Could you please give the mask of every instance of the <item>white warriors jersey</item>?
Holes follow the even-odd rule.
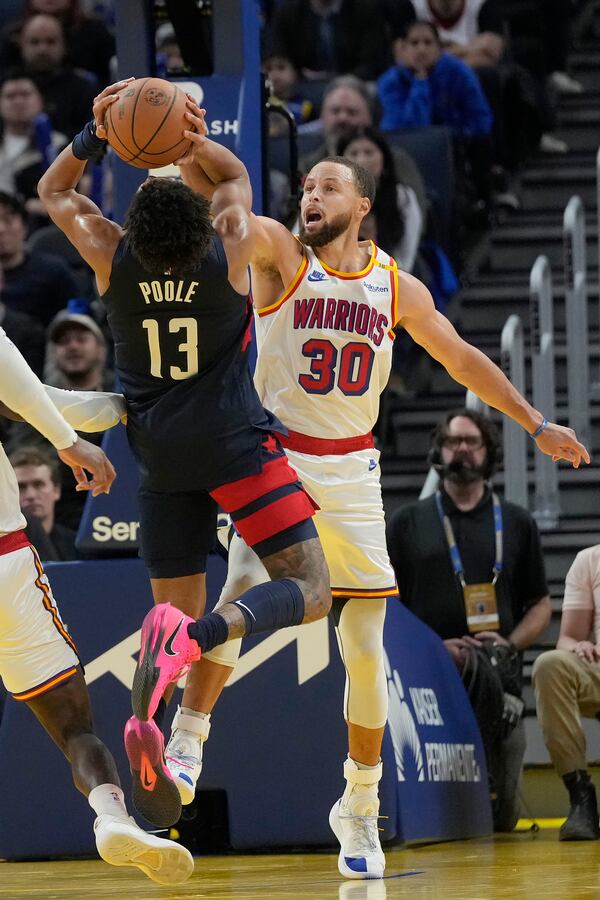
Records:
[[[377,420],[380,395],[387,383],[391,368],[394,327],[398,320],[398,270],[395,261],[371,242],[371,257],[363,271],[353,273],[339,272],[322,263],[311,248],[304,247],[304,257],[292,283],[275,303],[255,312],[258,357],[254,380],[261,402],[291,430],[315,437],[327,439],[349,438],[369,433]]]

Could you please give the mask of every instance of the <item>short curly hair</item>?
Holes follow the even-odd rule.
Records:
[[[150,178],[134,196],[127,213],[124,225],[132,254],[148,273],[180,275],[197,267],[208,252],[213,234],[210,216],[210,203],[177,178]]]

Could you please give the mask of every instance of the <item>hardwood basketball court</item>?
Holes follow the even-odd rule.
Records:
[[[155,884],[133,869],[117,869],[98,861],[61,861],[0,864],[0,898],[46,900],[115,900],[126,896],[127,900],[202,898],[213,900],[280,900],[392,900],[397,897],[415,900],[491,900],[534,896],[549,900],[585,900],[600,897],[600,842],[559,843],[555,829],[533,834],[527,833],[388,851],[387,876],[383,881],[347,881],[338,876],[335,856],[331,854],[302,854],[197,857],[194,877],[184,885],[170,890]]]

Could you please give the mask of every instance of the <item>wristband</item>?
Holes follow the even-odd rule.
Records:
[[[544,417],[540,424],[533,433],[530,434],[530,437],[535,440],[539,437],[548,426],[549,424],[548,420]]]
[[[84,126],[82,131],[73,138],[71,149],[74,156],[81,161],[91,160],[96,163],[101,163],[107,148],[107,141],[98,137],[96,133],[96,124],[93,119]]]

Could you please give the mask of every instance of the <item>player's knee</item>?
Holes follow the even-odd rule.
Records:
[[[265,581],[264,569],[261,573],[262,577],[257,577],[256,569],[251,566],[247,566],[240,569],[236,570],[234,577],[227,579],[223,587],[222,591],[215,609],[233,601],[251,588]]]
[[[368,640],[362,641],[358,640],[349,642],[344,644],[344,663],[350,675],[357,675],[369,679],[373,678],[377,675],[379,671],[384,669],[382,647],[380,643],[372,640]]]
[[[306,579],[303,591],[305,599],[305,614],[304,623],[318,620],[327,616],[331,609],[332,599],[329,576],[326,564],[319,568]]]

